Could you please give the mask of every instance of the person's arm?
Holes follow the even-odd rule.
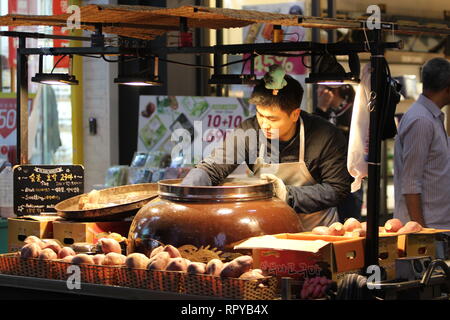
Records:
[[[407,206],[408,212],[412,221],[416,221],[417,222],[424,227],[425,227],[425,221],[423,216],[421,198],[421,194],[404,194],[406,206]]]
[[[335,206],[350,193],[350,186],[352,179],[346,168],[346,142],[344,136],[336,129],[333,134],[329,136],[327,143],[325,143],[320,157],[317,161],[319,168],[318,168],[321,180],[316,184],[308,186],[286,186],[287,190],[287,203],[294,208],[296,212],[303,213],[310,213],[330,208]]]
[[[402,176],[400,184],[401,194],[404,196],[410,218],[425,227],[424,214],[422,211],[421,199],[423,179],[423,169],[428,160],[429,148],[433,138],[433,125],[428,119],[422,118],[418,118],[404,125],[399,133],[397,139],[401,139],[402,146],[403,151],[401,155],[403,161]]]

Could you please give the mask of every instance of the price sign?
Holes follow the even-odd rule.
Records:
[[[226,137],[227,133],[236,127],[240,125],[243,119],[241,115],[228,114],[224,115],[220,114],[208,114],[207,119],[206,117],[207,123],[207,129],[204,136],[204,141],[210,143],[219,140]]]
[[[0,104],[0,134],[3,139],[7,139],[10,135],[16,128],[16,103],[15,99],[7,99],[3,99]],[[5,100],[10,100],[6,102]]]
[[[78,195],[84,193],[84,168],[80,165],[64,165],[60,166],[54,165],[43,165],[39,166],[33,165],[21,165],[13,167],[14,208],[14,212],[18,215],[38,215],[42,212],[54,212],[55,205],[64,200]]]
[[[287,57],[268,55],[260,55],[255,57],[254,64],[254,71],[255,75],[260,76],[264,75],[265,73],[269,71],[269,67],[275,64],[281,65],[287,74],[306,74],[306,67],[302,64],[301,57]],[[249,74],[250,72],[250,62],[246,62],[244,70],[244,73]],[[244,55],[244,59],[249,58],[249,54]]]

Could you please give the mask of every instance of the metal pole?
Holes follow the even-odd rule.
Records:
[[[216,45],[223,45],[223,30],[219,28],[216,32]],[[223,55],[221,54],[214,54],[214,66],[221,65],[223,64]],[[223,92],[224,86],[218,84],[216,87],[216,95],[219,96],[223,96]],[[223,8],[223,1],[221,0],[216,0],[216,8]],[[222,72],[222,68],[215,68],[213,72],[217,75],[224,73]]]
[[[312,96],[312,106],[311,111],[314,112],[318,106],[318,95],[317,97],[318,85],[313,83],[311,92]],[[312,16],[319,17],[320,17],[320,0],[312,0],[311,7],[311,12]],[[311,39],[313,43],[320,43],[320,29],[318,28],[312,28],[311,33],[312,31],[312,37]],[[309,71],[313,72],[315,67],[315,55],[311,54],[311,70]]]
[[[328,0],[327,3],[327,12],[328,18],[335,18],[336,16],[336,7],[335,0]],[[333,43],[337,41],[337,34],[336,30],[332,29],[327,31],[328,35],[328,43]]]
[[[26,48],[26,37],[19,37],[19,46],[17,49],[17,81],[16,104],[17,111],[16,120],[17,144],[17,164],[24,164],[28,163],[28,63],[28,58],[26,54],[21,54],[21,50]]]
[[[384,52],[380,45],[375,45],[371,50],[371,94],[375,94],[375,104],[371,110],[370,115],[370,127],[368,163],[368,181],[367,204],[367,234],[365,246],[365,262],[366,268],[371,265],[378,265],[379,245],[378,227],[379,223],[380,203],[380,184],[381,156],[380,121],[381,109],[383,108],[381,96],[382,73]],[[381,43],[382,39],[382,33],[380,29],[374,30],[375,38],[375,42]]]

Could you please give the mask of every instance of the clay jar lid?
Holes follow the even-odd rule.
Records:
[[[221,202],[248,201],[273,198],[273,184],[265,180],[253,179],[244,180],[230,179],[226,179],[222,185],[218,186],[194,186],[180,185],[181,179],[175,179],[173,180],[163,180],[158,182],[158,193],[161,198],[173,201],[192,202],[210,202],[208,201]]]

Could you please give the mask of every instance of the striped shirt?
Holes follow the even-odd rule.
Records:
[[[394,217],[399,218],[404,224],[410,219],[403,194],[421,194],[422,210],[426,226],[433,228],[441,228],[450,229],[450,154],[449,139],[444,127],[444,114],[432,101],[421,94],[419,98],[401,118],[395,143],[394,182],[395,194],[395,208]]]

